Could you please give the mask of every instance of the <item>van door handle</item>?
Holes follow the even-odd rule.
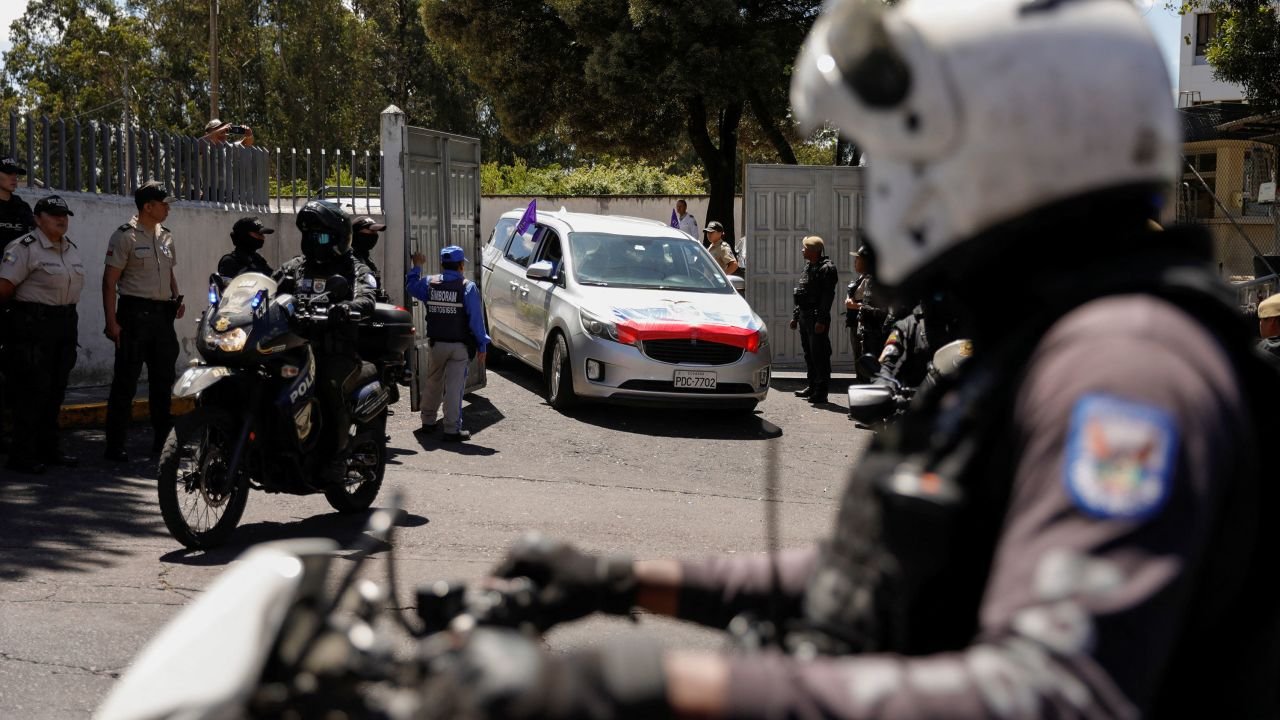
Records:
[[[530,290],[528,286],[521,286],[520,289],[522,297],[527,297]]]

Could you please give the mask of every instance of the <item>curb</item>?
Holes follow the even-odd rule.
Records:
[[[58,425],[62,428],[78,428],[105,427],[107,402],[100,402],[65,405],[61,407]],[[150,412],[149,401],[145,399],[134,399],[131,410],[131,420],[139,420],[148,419]],[[174,398],[171,402],[171,411],[174,416],[180,416],[193,410],[195,406],[194,399],[188,398]]]

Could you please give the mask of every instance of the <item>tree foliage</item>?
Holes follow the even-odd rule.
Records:
[[[511,137],[520,141],[551,135],[570,135],[579,151],[618,154],[668,165],[691,150],[708,180],[711,214],[730,219],[744,122],[755,127],[754,138],[774,149],[776,159],[795,163],[794,134],[787,100],[791,63],[821,4],[816,0],[705,0],[695,3],[672,0],[424,0],[423,9],[428,36],[457,57],[467,76],[491,98],[499,123]]]
[[[482,193],[489,194],[573,196],[586,195],[684,195],[701,194],[705,182],[699,170],[693,170],[681,175],[672,174],[654,166],[643,163],[630,163],[615,159],[610,159],[603,162],[566,169],[557,164],[532,169],[521,159],[510,165],[487,163],[481,167]]]
[[[1262,0],[1204,0],[1200,2],[1182,4],[1178,11],[1183,14],[1208,11],[1217,13],[1217,33],[1208,46],[1206,58],[1213,68],[1215,79],[1241,85],[1247,100],[1264,112],[1280,112],[1280,13],[1275,4]],[[1183,38],[1187,42],[1194,42],[1194,38]]]

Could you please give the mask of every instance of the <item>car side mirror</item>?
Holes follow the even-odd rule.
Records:
[[[539,261],[527,268],[525,275],[528,279],[540,281],[550,281],[554,279],[554,265],[549,261]]]
[[[331,303],[335,303],[350,300],[352,296],[350,284],[344,276],[335,274],[329,277],[326,284],[326,290]]]
[[[730,275],[729,278],[730,283],[734,290],[740,293],[745,292],[745,282],[744,278],[734,275]]]

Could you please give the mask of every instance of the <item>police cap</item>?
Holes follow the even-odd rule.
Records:
[[[466,261],[465,253],[461,246],[452,245],[443,248],[440,253],[440,258],[441,262],[456,263]]]
[[[381,232],[385,230],[387,226],[385,224],[379,223],[372,217],[365,216],[354,221],[352,226],[353,232],[357,233],[362,232]]]
[[[15,158],[11,157],[4,157],[0,159],[0,172],[7,174],[15,174],[21,176],[25,176],[26,172]]]
[[[719,221],[713,221],[709,222],[705,228],[705,232],[712,232],[716,231],[724,233],[724,227]]]
[[[59,195],[50,195],[38,200],[34,208],[34,214],[65,215],[70,216],[74,215],[65,201]]]
[[[275,230],[264,225],[257,216],[248,216],[237,220],[232,229],[232,237],[246,235],[252,232],[264,234],[273,234]]]
[[[1280,317],[1280,294],[1276,294],[1265,299],[1259,304],[1257,313],[1259,319],[1264,319],[1274,317]]]
[[[161,183],[157,181],[150,181],[137,188],[134,193],[135,202],[140,208],[148,202],[155,201],[159,201],[169,203],[173,202],[176,198],[170,195]]]

